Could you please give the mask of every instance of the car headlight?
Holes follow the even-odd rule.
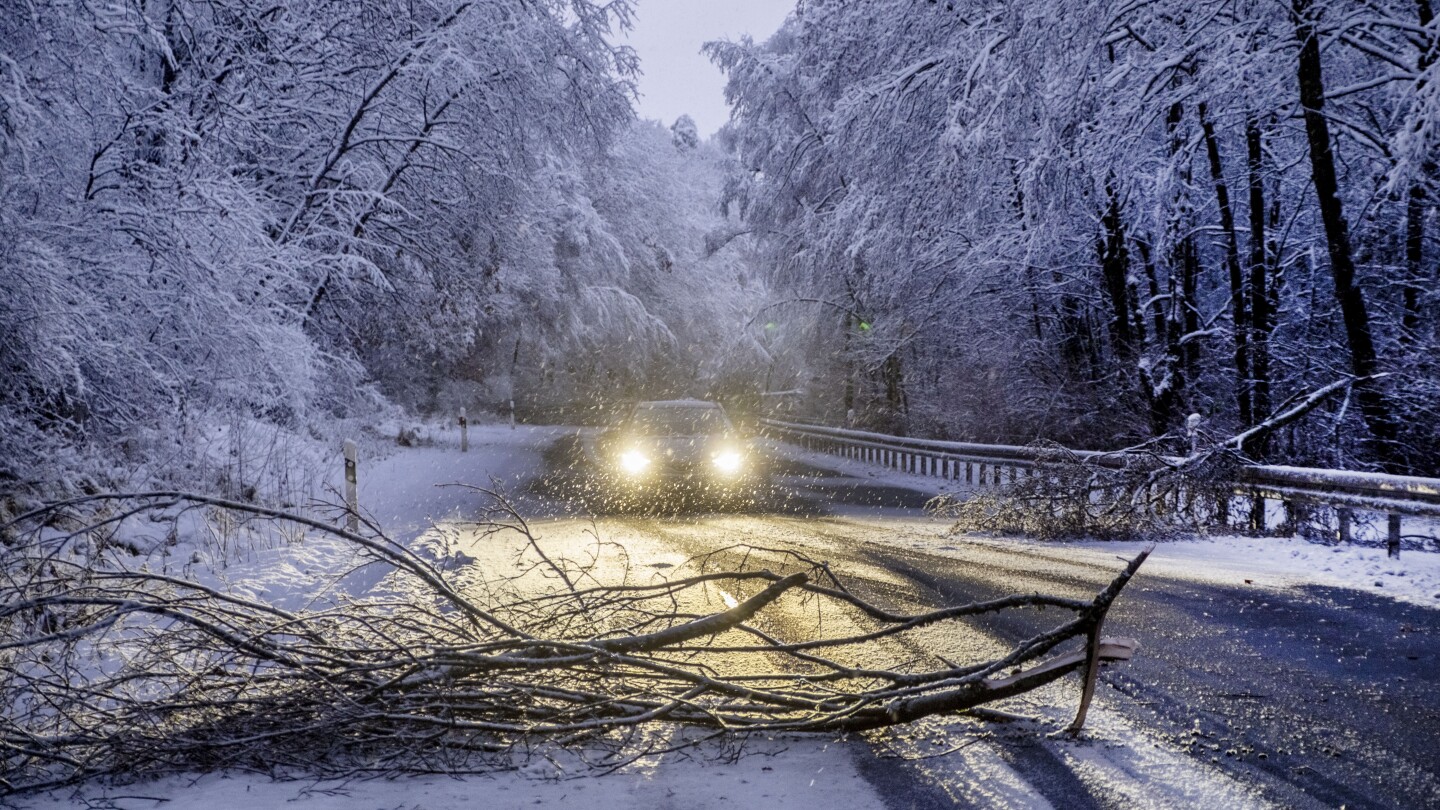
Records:
[[[743,464],[743,457],[741,453],[735,450],[723,450],[713,456],[712,460],[715,467],[718,471],[724,474],[734,474],[740,471]]]
[[[647,455],[637,449],[631,449],[622,453],[619,458],[619,463],[622,470],[629,475],[638,475],[644,472],[649,466],[651,462]]]

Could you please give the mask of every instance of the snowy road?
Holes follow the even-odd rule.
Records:
[[[1293,540],[1224,538],[1160,545],[1110,613],[1106,633],[1139,639],[1136,659],[1105,671],[1082,738],[1056,735],[1073,717],[1080,684],[1071,676],[1002,706],[1027,719],[1005,724],[935,718],[861,739],[818,737],[747,741],[748,758],[679,753],[599,779],[560,769],[541,756],[509,773],[457,780],[446,777],[295,785],[244,772],[175,776],[135,789],[94,783],[19,803],[45,809],[73,806],[83,795],[98,806],[197,808],[285,805],[320,810],[403,806],[439,810],[473,806],[476,796],[498,810],[586,803],[595,808],[904,808],[1440,808],[1440,554],[1410,554],[1400,567],[1383,562],[1383,551],[1324,547]],[[616,511],[583,495],[587,469],[577,461],[572,429],[489,427],[474,429],[470,454],[460,454],[453,430],[423,446],[393,451],[363,468],[361,504],[396,539],[423,546],[433,520],[472,564],[486,571],[514,570],[513,554],[474,528],[486,498],[450,483],[500,484],[510,492],[548,552],[580,559],[600,544],[619,555],[631,579],[672,576],[690,560],[736,544],[777,550],[751,553],[743,564],[779,568],[778,551],[789,549],[826,562],[868,600],[908,612],[1033,590],[1087,598],[1110,579],[1138,544],[1054,544],[946,534],[947,524],[927,517],[922,507],[936,483],[782,448],[773,493],[747,508]],[[986,659],[1056,622],[1053,612],[1016,611],[956,628],[928,628],[864,647],[865,663],[884,667],[922,655]],[[231,565],[224,575],[241,593],[287,604],[313,589],[336,559],[323,544],[283,544]],[[754,620],[782,637],[814,632],[816,616],[781,601]],[[825,634],[853,632],[844,616],[826,612]],[[362,570],[355,587],[379,580],[384,572]],[[1351,580],[1365,590],[1334,587]]]
[[[1440,623],[1435,609],[1335,587],[1270,587],[1236,567],[1232,583],[1217,582],[1214,573],[1164,565],[1164,545],[1112,611],[1106,632],[1139,638],[1142,650],[1134,662],[1105,671],[1090,734],[1080,742],[1044,736],[1067,722],[1079,688],[1065,681],[1009,708],[1037,719],[1035,723],[983,728],[960,722],[928,725],[855,751],[856,766],[888,804],[896,808],[1032,806],[1067,808],[1137,806],[1440,807]],[[555,520],[539,527],[548,543],[581,542],[591,531],[633,549],[639,565],[687,558],[740,542],[796,550],[830,563],[875,601],[940,607],[1017,592],[1046,591],[1078,596],[1093,593],[1117,571],[1120,551],[943,537],[944,525],[923,516],[924,493],[822,470],[792,459],[778,462],[778,495],[739,513],[686,512],[656,516],[600,513],[594,521]],[[974,637],[958,641],[979,655],[1050,627],[1050,615],[1020,612],[976,623]],[[546,454],[554,473],[576,474],[562,448]],[[554,498],[554,488],[540,486],[535,497]]]

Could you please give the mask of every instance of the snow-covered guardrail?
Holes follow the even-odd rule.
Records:
[[[1320,506],[1334,509],[1337,540],[1349,541],[1356,512],[1383,514],[1387,520],[1387,540],[1392,553],[1398,555],[1402,517],[1440,518],[1440,479],[1276,465],[1242,466],[1235,482],[1237,494],[1251,501],[1245,523],[1249,531],[1294,531],[1307,507]],[[918,439],[854,430],[765,419],[760,421],[765,431],[776,438],[790,441],[812,450],[827,452],[917,475],[930,476],[977,486],[997,485],[1029,470],[1047,451],[1031,447]],[[1120,467],[1126,463],[1124,454],[1092,451],[1071,451],[1075,457],[1106,466]],[[1286,519],[1275,528],[1267,524],[1267,500],[1282,503]],[[1230,520],[1228,504],[1218,517],[1228,525]]]

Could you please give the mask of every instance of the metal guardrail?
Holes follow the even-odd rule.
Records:
[[[1267,532],[1265,500],[1276,500],[1285,505],[1287,520],[1280,528],[1293,531],[1301,511],[1309,505],[1335,509],[1338,540],[1349,541],[1354,512],[1386,514],[1388,543],[1393,554],[1398,554],[1402,517],[1440,517],[1440,479],[1289,466],[1253,465],[1242,467],[1235,483],[1237,495],[1251,499],[1247,526],[1253,531]],[[1007,477],[1012,480],[1051,452],[1031,447],[928,440],[766,419],[760,421],[765,431],[778,438],[792,440],[812,450],[829,452],[909,473],[978,485],[999,484]],[[1069,451],[1078,459],[1116,468],[1126,465],[1125,454],[1090,451]],[[1228,504],[1221,517],[1228,525]]]

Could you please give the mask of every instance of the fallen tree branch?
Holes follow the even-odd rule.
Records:
[[[1027,476],[1012,478],[1007,485],[935,498],[928,507],[935,513],[956,519],[954,531],[984,531],[1057,539],[1087,538],[1126,540],[1190,534],[1225,521],[1243,466],[1253,462],[1245,455],[1264,437],[1305,417],[1337,393],[1358,384],[1388,376],[1382,373],[1361,378],[1347,377],[1287,400],[1274,415],[1241,433],[1192,449],[1189,455],[1177,456],[1162,452],[1166,437],[1110,454],[1079,454],[1058,445],[1040,444]]]
[[[840,732],[884,727],[937,714],[971,712],[1085,669],[1081,722],[1099,661],[1128,659],[1135,642],[1098,637],[1105,613],[1149,553],[1141,553],[1091,601],[1030,593],[913,614],[869,601],[824,565],[791,550],[738,547],[726,551],[746,568],[752,554],[781,569],[716,571],[719,552],[697,559],[698,572],[655,582],[605,581],[591,568],[547,551],[513,509],[485,535],[487,544],[513,532],[516,554],[529,555],[514,577],[436,564],[376,531],[350,532],[313,517],[199,495],[168,491],[94,496],[49,505],[0,526],[15,542],[0,563],[0,741],[0,792],[36,790],[103,774],[140,774],[226,767],[296,767],[332,774],[385,772],[483,769],[493,756],[543,740],[621,752],[643,728],[660,723],[710,730]],[[368,564],[385,565],[384,586],[360,595],[323,583],[299,605],[275,604],[247,591],[167,570],[173,542],[147,542],[144,526],[162,526],[172,539],[201,514],[220,521],[226,514],[303,528]],[[1059,609],[1071,617],[989,661],[916,660],[911,650],[882,665],[891,638],[922,628],[1020,608]],[[831,616],[843,612],[854,632],[831,637],[793,626],[796,616]],[[747,596],[718,611],[707,609],[715,586]],[[1057,647],[1077,639],[1088,646],[1057,654]]]

